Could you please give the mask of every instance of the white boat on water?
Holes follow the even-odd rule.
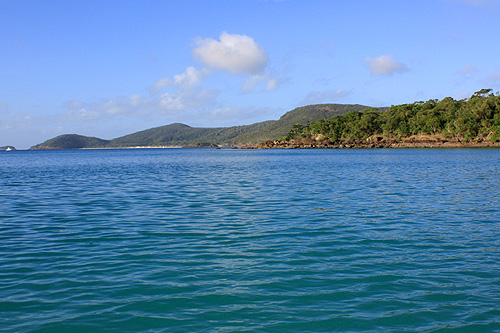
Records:
[[[13,150],[9,147],[8,147],[4,150],[9,151]]]

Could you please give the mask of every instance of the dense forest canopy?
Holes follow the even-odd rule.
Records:
[[[280,140],[285,141],[293,139],[313,137],[322,140],[337,142],[357,140],[363,140],[375,135],[382,135],[390,137],[406,137],[423,134],[432,135],[440,135],[446,138],[453,138],[457,140],[489,140],[495,142],[500,141],[500,97],[498,92],[494,94],[491,89],[482,89],[472,95],[469,99],[457,100],[450,97],[445,98],[440,101],[436,99],[425,102],[421,101],[410,104],[391,106],[386,112],[380,112],[375,109],[367,109],[361,112],[353,111],[327,119],[322,119],[306,125],[295,124],[290,132]]]

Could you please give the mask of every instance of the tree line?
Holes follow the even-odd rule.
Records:
[[[440,135],[446,138],[452,138],[460,141],[479,140],[490,140],[495,142],[500,141],[500,93],[492,93],[492,89],[483,89],[473,94],[469,99],[458,100],[448,97],[441,100],[434,99],[426,102],[420,101],[409,104],[391,106],[386,112],[380,112],[375,109],[367,109],[363,111],[352,111],[327,119],[322,119],[306,125],[295,124],[287,135],[279,140],[283,141],[299,138],[313,137],[334,142],[342,142],[356,140],[363,140],[374,135],[382,135],[394,138],[409,137],[413,135]]]

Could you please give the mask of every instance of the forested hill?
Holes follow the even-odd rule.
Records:
[[[300,107],[286,113],[278,120],[270,120],[250,125],[214,128],[198,128],[178,123],[149,129],[110,140],[106,140],[74,134],[66,134],[50,139],[29,149],[67,149],[90,148],[109,148],[132,147],[193,146],[226,146],[253,144],[267,140],[276,140],[287,134],[294,124],[306,125],[307,123],[344,114],[350,111],[360,111],[369,107],[358,105],[325,104]]]
[[[451,146],[455,143],[459,146],[466,143],[470,145],[497,146],[500,141],[500,96],[498,92],[494,94],[490,89],[484,89],[475,93],[468,99],[458,100],[448,97],[441,100],[435,100],[392,106],[385,112],[379,112],[369,109],[361,112],[353,111],[327,119],[322,119],[306,125],[295,124],[290,132],[276,143],[267,143],[267,148],[280,148],[291,145],[296,148],[305,147],[381,147],[394,146],[398,147],[415,146]]]
[[[91,148],[97,148],[104,147],[108,145],[110,141],[97,138],[93,137],[89,137],[75,134],[64,134],[48,140],[41,144],[34,146],[29,149],[33,150],[40,149],[68,149]]]

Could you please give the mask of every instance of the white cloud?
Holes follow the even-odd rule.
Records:
[[[351,93],[343,89],[339,89],[335,90],[331,90],[319,91],[310,92],[298,105],[307,105],[325,103],[329,103],[338,101],[346,97]]]
[[[204,77],[208,74],[208,70],[200,70],[190,66],[184,72],[180,74],[174,75],[173,80],[172,80],[167,77],[158,79],[155,83],[153,89],[154,92],[158,92],[164,88],[170,86],[174,86],[182,90],[187,90],[192,89],[198,86],[201,82]]]
[[[383,55],[374,59],[367,57],[366,60],[371,71],[372,76],[380,75],[384,75],[388,76],[399,72],[403,72],[408,70],[405,65],[397,61],[390,55]]]
[[[263,72],[268,62],[266,51],[258,45],[251,37],[245,35],[231,34],[224,32],[219,36],[220,42],[211,38],[203,39],[200,38],[195,41],[197,47],[192,51],[195,58],[199,60],[207,67],[213,69],[223,70],[233,74],[257,74]]]
[[[192,51],[194,57],[199,60],[204,67],[200,70],[190,66],[183,73],[176,75],[171,79],[168,77],[161,78],[156,81],[151,90],[155,94],[168,87],[175,87],[180,94],[182,92],[187,93],[199,86],[206,77],[213,73],[213,70],[221,70],[233,75],[240,75],[249,76],[243,84],[241,91],[243,93],[249,93],[257,89],[264,91],[269,91],[276,90],[284,80],[282,76],[271,74],[265,70],[268,60],[265,50],[258,45],[252,38],[248,36],[224,32],[219,36],[220,42],[210,38],[204,39],[199,38],[195,41],[196,45]],[[165,95],[169,101],[169,105],[177,105],[173,102],[181,96]]]
[[[185,72],[174,76],[174,85],[179,87],[182,89],[191,89],[199,85],[204,75],[203,75],[202,71],[199,70],[193,67],[188,67]]]

